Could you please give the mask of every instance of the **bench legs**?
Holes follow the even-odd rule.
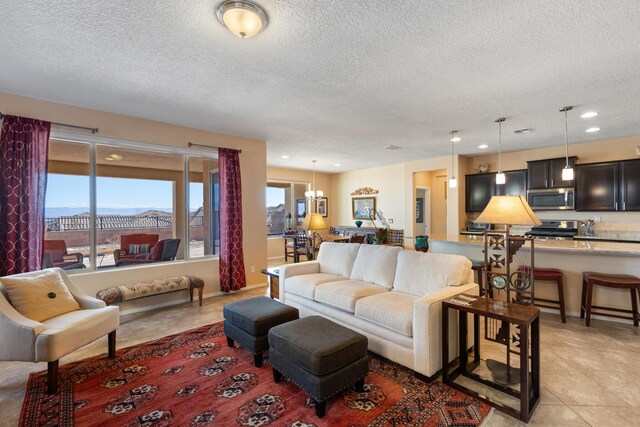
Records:
[[[317,402],[314,399],[316,416],[319,418],[323,418],[325,416],[326,412],[326,401],[321,402]]]
[[[198,289],[198,294],[199,306],[202,306],[203,296],[203,288],[201,287],[199,288]],[[190,287],[189,289],[189,293],[190,301],[193,302],[193,288]]]

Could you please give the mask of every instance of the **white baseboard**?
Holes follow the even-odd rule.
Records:
[[[120,311],[120,316],[149,311],[176,305],[183,304],[191,301],[187,295],[186,297],[170,301],[166,301],[161,303],[151,304]],[[210,298],[226,295],[227,293],[220,291],[203,294],[203,300]],[[238,291],[233,292],[243,292],[267,285],[266,281],[266,283],[250,285]],[[193,303],[197,304],[197,293],[194,291],[194,299]],[[153,299],[153,296],[147,298]]]

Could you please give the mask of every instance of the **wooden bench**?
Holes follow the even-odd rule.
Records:
[[[103,300],[107,305],[116,304],[141,298],[184,290],[189,290],[190,301],[193,301],[193,291],[197,289],[199,301],[199,305],[202,306],[204,282],[200,277],[186,275],[172,278],[155,280],[147,282],[140,282],[132,284],[107,288],[97,292],[97,298]]]

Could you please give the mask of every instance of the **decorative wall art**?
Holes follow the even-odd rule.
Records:
[[[380,192],[379,191],[370,187],[360,187],[353,192],[352,191],[351,196],[361,196],[378,194]]]
[[[316,212],[324,217],[328,217],[328,198],[324,197],[319,197],[316,202]]]
[[[375,220],[376,198],[374,197],[359,197],[352,199],[352,215],[353,219],[361,219],[368,220],[372,219],[369,214],[373,211],[373,219]]]

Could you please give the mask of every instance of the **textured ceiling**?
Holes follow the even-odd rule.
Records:
[[[217,22],[213,12],[217,1],[39,0],[0,0],[0,91],[155,120],[268,140],[268,163],[274,166],[311,168],[311,159],[318,159],[317,169],[332,172],[357,169],[449,154],[448,130],[459,129],[463,139],[455,149],[462,154],[479,153],[478,144],[490,144],[489,152],[497,150],[496,117],[507,116],[503,149],[507,151],[562,144],[564,125],[559,106],[578,105],[569,118],[572,143],[640,134],[640,2],[636,0],[596,1],[574,0],[491,1],[361,0],[258,0],[271,18],[268,29],[250,40],[236,38]],[[578,118],[580,112],[596,109],[601,115],[588,121]],[[513,129],[532,127],[530,135],[514,135]],[[583,129],[599,126],[602,131],[588,135]],[[384,150],[385,145],[400,146],[396,151]]]

